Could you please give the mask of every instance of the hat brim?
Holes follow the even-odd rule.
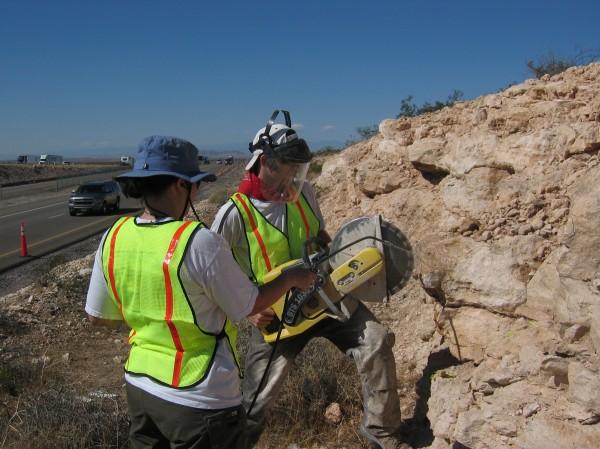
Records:
[[[138,178],[142,178],[155,176],[159,176],[163,175],[175,177],[185,180],[192,183],[196,183],[200,181],[208,182],[212,182],[216,181],[217,177],[213,173],[205,172],[200,172],[193,176],[187,176],[182,174],[176,173],[169,171],[160,171],[138,170],[132,170],[115,177],[114,179]]]

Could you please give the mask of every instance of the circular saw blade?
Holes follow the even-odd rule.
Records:
[[[384,220],[379,216],[361,217],[345,224],[336,234],[330,246],[330,254],[334,254],[329,261],[331,266],[334,270],[355,256],[358,252],[367,247],[376,247],[384,255],[385,271],[376,277],[370,282],[352,292],[352,296],[362,300],[371,301],[381,301],[389,295],[394,294],[406,285],[412,273],[414,265],[413,251],[409,241],[403,233],[394,225]],[[370,236],[383,240],[383,242],[373,239],[365,238]]]

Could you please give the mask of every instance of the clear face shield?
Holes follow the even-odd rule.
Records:
[[[276,159],[266,159],[261,162],[261,168],[259,176],[261,180],[262,193],[268,201],[285,203],[296,201],[300,194],[304,185],[310,162],[287,162]]]

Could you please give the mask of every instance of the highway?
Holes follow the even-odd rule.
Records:
[[[52,192],[25,194],[23,196],[0,200],[0,273],[39,257],[103,232],[113,222],[120,216],[139,213],[141,206],[140,201],[121,197],[121,210],[105,215],[85,215],[69,216],[67,204],[73,186]],[[219,177],[216,183],[204,183],[197,200],[207,198],[217,189],[228,188],[240,179],[244,167],[239,163],[229,166],[201,166],[213,172]],[[22,222],[24,225],[28,256],[22,258],[21,251],[20,227]],[[107,179],[107,175],[99,174],[95,180]]]

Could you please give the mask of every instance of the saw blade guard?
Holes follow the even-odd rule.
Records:
[[[410,278],[414,267],[414,261],[413,250],[407,237],[395,226],[378,216],[357,218],[343,225],[336,234],[330,246],[330,252],[332,256],[329,260],[331,268],[335,270],[349,261],[363,250],[367,248],[376,248],[383,256],[385,269],[348,294],[362,301],[381,302],[404,287]],[[372,239],[368,237],[376,237]]]

